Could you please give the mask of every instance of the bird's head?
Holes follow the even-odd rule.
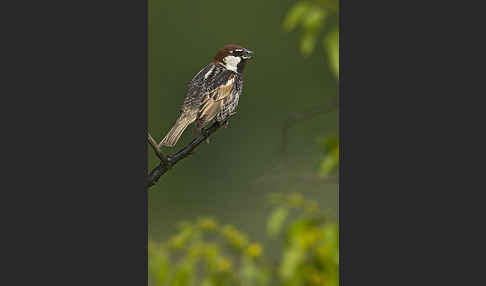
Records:
[[[237,72],[241,73],[242,72],[247,61],[253,57],[253,52],[240,46],[236,45],[227,45],[219,50],[214,58],[214,62],[224,65],[228,69]]]

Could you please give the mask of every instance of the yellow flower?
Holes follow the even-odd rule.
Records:
[[[222,234],[227,238],[229,239],[233,237],[236,231],[236,230],[233,226],[229,225],[226,225],[222,230]]]
[[[176,237],[172,237],[169,241],[169,246],[173,249],[180,249],[184,247],[185,241],[179,236],[174,236]]]
[[[321,236],[320,232],[318,230],[314,229],[311,229],[304,232],[298,237],[298,241],[301,247],[307,249],[311,247],[317,242],[318,242]]]
[[[321,285],[323,281],[322,276],[316,273],[313,273],[310,278],[311,278],[311,282],[315,285]]]
[[[222,272],[228,271],[232,266],[232,262],[229,260],[224,258],[220,260],[218,264],[218,270]]]
[[[213,219],[209,218],[200,218],[198,222],[200,227],[204,230],[208,230],[209,231],[214,230],[217,226],[217,224]]]
[[[203,256],[204,254],[204,248],[199,246],[191,246],[189,250],[188,251],[189,256],[193,258],[197,258]]]
[[[300,206],[303,202],[304,200],[301,194],[297,193],[293,193],[288,196],[289,203],[293,205],[294,206]]]
[[[245,234],[244,234],[237,230],[234,226],[228,225],[226,225],[226,226],[222,228],[221,232],[230,245],[239,250],[242,250],[247,245],[248,241]]]
[[[260,256],[262,252],[262,248],[260,244],[258,243],[253,243],[249,245],[247,249],[247,254],[251,257],[256,257]]]

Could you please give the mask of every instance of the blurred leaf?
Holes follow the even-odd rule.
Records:
[[[316,42],[317,36],[317,32],[313,30],[308,30],[303,33],[303,34],[301,38],[300,45],[300,52],[301,52],[303,56],[308,56],[313,52]]]
[[[336,28],[333,31],[328,33],[324,39],[324,46],[326,49],[329,59],[331,69],[338,80],[339,78],[339,33]]]
[[[339,145],[339,138],[336,136],[326,136],[328,137],[323,137],[318,139],[317,142],[321,149],[324,153],[328,153],[332,151],[335,147]]]
[[[201,286],[215,286],[215,285],[211,280],[210,278],[206,278],[201,284]]]
[[[181,226],[181,231],[177,234],[171,237],[169,241],[169,245],[174,249],[180,249],[186,247],[187,243],[192,240],[198,236],[198,233],[196,233],[191,225],[187,224],[185,224],[182,228]]]
[[[181,240],[185,243],[184,248],[168,253],[166,247],[167,243],[161,244],[149,241],[149,269],[151,286],[190,286],[194,285],[211,286],[267,286],[271,285],[288,286],[302,286],[307,285],[338,286],[339,277],[338,234],[338,224],[323,219],[320,212],[309,212],[308,209],[319,209],[315,202],[304,197],[298,193],[272,195],[277,206],[270,215],[267,228],[270,235],[280,234],[285,244],[279,263],[275,269],[270,268],[263,252],[263,246],[257,242],[250,242],[245,234],[232,225],[221,226],[212,219],[203,217],[198,219],[194,223],[188,222],[168,241]],[[320,146],[326,154],[332,153],[338,143],[337,138],[328,137],[320,141]],[[290,211],[296,211],[297,218],[290,220]],[[289,219],[288,224],[283,223]]]
[[[166,281],[168,276],[169,268],[169,259],[166,252],[162,248],[159,244],[155,243],[156,242],[149,241],[148,262],[148,267],[150,275],[150,284],[154,286],[162,286]]]
[[[282,25],[284,30],[288,32],[289,32],[295,29],[297,25],[302,19],[302,18],[310,7],[310,3],[306,1],[299,1],[291,8],[285,17],[285,18]]]
[[[192,263],[188,261],[184,261],[179,267],[176,272],[175,275],[174,279],[171,284],[173,286],[189,286],[193,284],[195,272],[193,263]]]
[[[337,266],[339,262],[339,244],[338,229],[338,225],[336,224],[329,224],[324,226],[323,231],[323,239],[329,247],[328,248],[329,252],[329,256]]]
[[[331,174],[338,169],[339,163],[339,140],[337,136],[333,136],[331,137],[327,137],[321,140],[319,144],[320,144],[323,151],[324,151],[324,155],[321,161],[319,168],[319,174],[321,177],[325,177]]]
[[[302,21],[303,33],[300,43],[300,52],[305,56],[310,55],[313,51],[316,45],[316,42],[319,30],[321,28],[323,21],[327,17],[327,12],[321,8],[312,7],[305,15]]]
[[[269,281],[267,274],[263,269],[259,268],[251,258],[247,257],[242,257],[240,273],[241,281],[241,286],[263,286],[268,285]]]
[[[323,22],[324,21],[328,14],[326,10],[314,6],[312,9],[308,9],[307,12],[303,18],[302,23],[303,28],[309,30],[315,30],[321,27]]]
[[[287,208],[283,207],[278,207],[278,208],[274,210],[269,219],[267,225],[267,231],[270,236],[275,236],[279,234],[281,230],[285,220],[287,217],[289,212]]]
[[[237,230],[234,226],[230,225],[226,225],[221,229],[221,233],[226,240],[229,244],[232,247],[236,250],[240,251],[248,245],[248,240],[247,236],[243,233]]]
[[[319,172],[320,176],[324,177],[329,175],[334,172],[338,168],[339,164],[339,147],[338,145],[335,149],[326,156],[324,158],[321,162]]]
[[[318,34],[320,28],[327,14],[326,10],[314,7],[313,6],[311,10],[310,8],[303,18],[302,22],[303,32],[300,43],[300,52],[305,56],[310,55],[313,51],[315,47]]]
[[[281,277],[284,281],[289,280],[294,276],[300,263],[304,260],[305,254],[303,250],[296,245],[292,245],[292,246],[285,250],[281,261],[280,272]]]

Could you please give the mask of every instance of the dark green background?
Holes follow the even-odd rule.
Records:
[[[288,151],[288,161],[284,161],[280,148],[283,122],[291,112],[304,112],[326,102],[329,98],[337,95],[337,83],[329,69],[326,54],[319,44],[312,56],[305,58],[298,51],[299,34],[282,32],[281,23],[286,12],[295,1],[264,1],[258,0],[236,1],[151,1],[149,6],[149,131],[158,141],[164,136],[176,119],[190,80],[199,70],[211,61],[218,48],[230,43],[238,44],[254,51],[257,57],[247,65],[244,75],[245,82],[237,113],[231,120],[227,129],[222,129],[212,136],[210,144],[203,144],[196,150],[196,154],[182,161],[160,179],[157,185],[149,189],[149,238],[160,241],[173,233],[178,222],[202,216],[213,216],[223,223],[233,224],[250,235],[252,239],[264,241],[266,220],[270,210],[265,198],[271,192],[301,192],[309,198],[317,200],[324,209],[329,209],[336,215],[338,195],[338,186],[310,178],[315,174],[322,154],[315,141],[320,136],[337,134],[338,125],[336,112],[321,115],[295,125],[290,131]],[[190,126],[183,135],[175,148],[163,148],[164,153],[170,154],[178,150],[195,136]],[[149,148],[149,169],[153,168],[157,162]]]

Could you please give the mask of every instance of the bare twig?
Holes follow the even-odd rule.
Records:
[[[167,156],[162,153],[159,146],[150,134],[148,134],[148,141],[157,156],[160,160],[159,165],[152,169],[148,177],[148,187],[155,185],[162,175],[164,175],[167,171],[181,160],[193,153],[196,147],[207,139],[225,123],[214,122],[210,127],[202,130],[201,134],[197,137],[190,143],[179,151],[173,155]]]
[[[281,148],[281,153],[286,154],[288,143],[288,135],[290,127],[296,123],[300,121],[308,120],[313,118],[318,115],[328,113],[336,110],[338,106],[337,98],[332,98],[332,100],[314,109],[304,112],[295,112],[290,114],[284,122],[282,127]]]
[[[290,113],[283,123],[281,134],[281,152],[283,156],[282,165],[276,168],[268,174],[264,175],[256,180],[255,183],[261,183],[273,181],[280,182],[286,179],[292,178],[302,183],[323,183],[336,184],[339,180],[337,176],[325,177],[320,177],[315,174],[310,173],[296,174],[294,170],[290,175],[284,170],[288,170],[287,153],[289,130],[293,125],[299,122],[311,119],[319,115],[335,111],[338,107],[338,97],[333,97],[330,101],[313,109],[307,111]]]
[[[168,159],[160,150],[159,144],[157,144],[157,143],[149,133],[148,136],[148,141],[154,151],[154,152],[160,160],[161,162],[168,163]]]
[[[290,181],[306,184],[337,184],[339,181],[338,175],[333,175],[325,177],[322,177],[314,173],[314,171],[307,171],[297,172],[295,169],[288,173],[289,167],[284,161],[280,165],[259,177],[253,183],[257,184],[261,184],[270,183],[270,184],[286,182]]]

